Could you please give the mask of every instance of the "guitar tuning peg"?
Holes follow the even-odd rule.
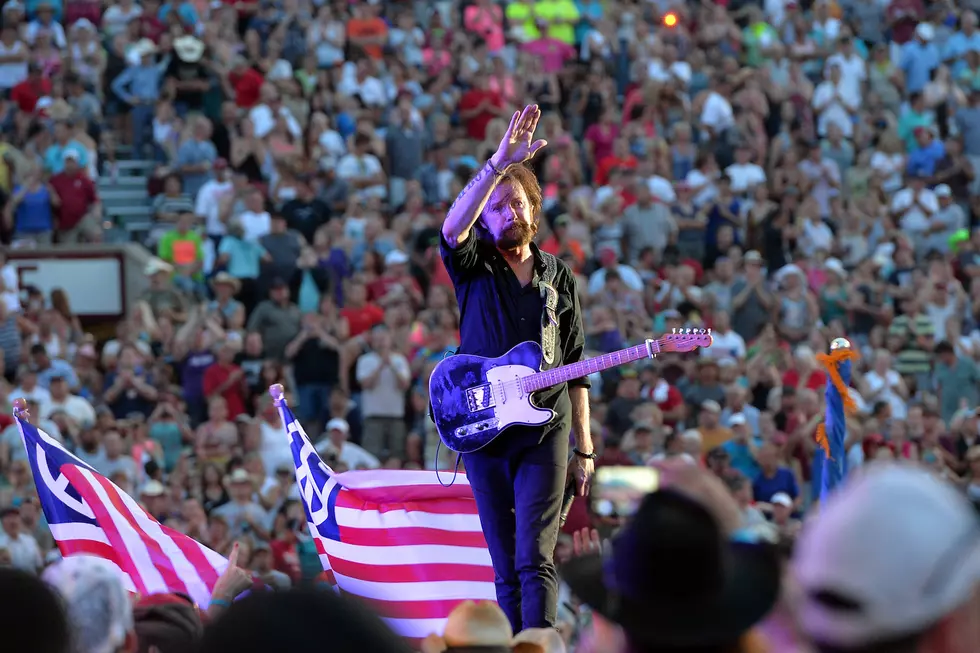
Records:
[[[691,328],[687,328],[686,332],[688,335],[691,334],[692,330]]]
[[[676,328],[672,328],[672,334],[676,334],[677,332],[677,328],[675,327]]]
[[[707,330],[707,334],[710,335],[712,330],[713,329],[709,328]]]

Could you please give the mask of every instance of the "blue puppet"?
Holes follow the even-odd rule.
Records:
[[[836,338],[831,344],[829,354],[818,354],[817,358],[826,368],[828,381],[825,392],[825,422],[819,425],[815,436],[818,447],[816,454],[819,472],[819,493],[821,502],[841,483],[846,475],[846,418],[855,408],[854,402],[848,391],[852,370],[852,361],[858,358],[857,352],[852,349],[849,341],[844,338]]]

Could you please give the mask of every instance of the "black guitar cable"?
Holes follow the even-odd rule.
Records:
[[[439,436],[437,443],[435,457],[435,471],[437,480],[442,486],[447,488],[453,485],[458,475],[458,472],[461,461],[461,454],[457,453],[455,465],[454,467],[452,480],[447,484],[442,482],[440,475],[440,456],[439,456],[442,445],[442,440]]]

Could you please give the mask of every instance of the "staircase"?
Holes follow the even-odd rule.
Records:
[[[153,160],[129,159],[129,147],[122,146],[117,149],[117,173],[114,180],[108,170],[104,170],[98,180],[98,190],[103,206],[104,218],[115,221],[129,233],[132,240],[141,243],[145,241],[153,223],[150,198],[147,192],[147,181],[157,164]]]

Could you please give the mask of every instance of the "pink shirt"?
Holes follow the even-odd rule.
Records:
[[[488,87],[501,95],[505,102],[510,102],[515,100],[517,96],[514,81],[510,76],[505,76],[501,78],[496,75],[491,75],[488,80]]]
[[[428,48],[423,51],[423,63],[428,73],[433,76],[437,75],[452,63],[450,52],[446,50],[438,51]]]
[[[525,51],[541,59],[544,72],[549,73],[556,73],[560,71],[566,61],[576,56],[576,51],[574,47],[558,40],[545,37],[524,44]]]
[[[502,49],[505,44],[503,25],[503,15],[500,7],[495,5],[488,8],[482,8],[472,4],[464,10],[464,25],[466,30],[484,39],[490,52],[496,52]]]
[[[619,134],[619,126],[611,124],[604,126],[597,123],[590,126],[585,132],[584,139],[593,143],[594,159],[597,162],[612,154],[613,148],[613,144]]]

